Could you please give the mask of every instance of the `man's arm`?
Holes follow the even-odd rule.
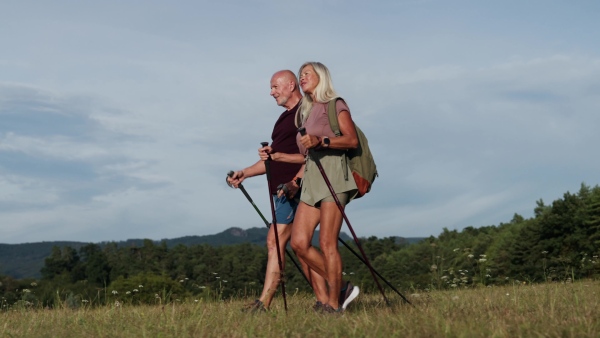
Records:
[[[235,171],[232,176],[227,178],[227,180],[232,186],[236,188],[243,182],[245,178],[261,175],[265,174],[266,172],[264,161],[260,160],[254,164],[241,170]]]

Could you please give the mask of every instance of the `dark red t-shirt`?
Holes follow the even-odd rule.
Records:
[[[275,124],[271,137],[272,141],[271,146],[274,152],[293,154],[300,153],[296,141],[297,128],[295,125],[295,115],[299,105],[299,103],[290,110],[283,112]],[[271,181],[270,190],[274,195],[277,191],[277,187],[279,184],[290,182],[300,169],[301,164],[294,164],[282,162],[271,161],[270,169],[271,173]]]

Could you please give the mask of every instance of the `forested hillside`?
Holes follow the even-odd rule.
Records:
[[[526,219],[517,214],[507,223],[492,226],[468,227],[460,231],[444,229],[438,237],[431,237],[415,244],[399,243],[396,238],[362,238],[362,243],[375,269],[400,290],[456,288],[497,285],[509,283],[566,282],[576,279],[600,277],[600,188],[583,185],[577,193],[567,193],[547,206],[542,200],[537,201],[532,218]],[[52,306],[58,292],[62,299],[69,299],[74,307],[84,300],[99,304],[116,299],[150,303],[175,297],[219,298],[256,293],[261,289],[266,263],[265,246],[246,243],[228,246],[193,245],[189,246],[181,244],[171,247],[164,241],[159,244],[146,239],[140,246],[121,247],[112,242],[105,245],[89,244],[77,249],[67,246],[55,247],[42,268],[42,278],[18,280],[8,277],[1,277],[0,293],[8,303],[20,300],[32,303],[40,302]],[[348,250],[342,247],[345,279],[351,280],[366,292],[375,291],[375,285],[367,268]],[[307,283],[289,260],[285,270],[288,290],[308,290]]]
[[[80,242],[68,242],[62,241],[16,244],[0,244],[0,275],[6,275],[17,279],[28,278],[39,278],[46,258],[51,255],[53,247],[69,247],[77,250],[90,244],[96,244],[102,249],[108,245],[119,247],[142,247],[147,239],[129,239],[124,241],[92,243]],[[230,245],[248,243],[265,246],[268,228],[264,227],[258,228],[243,229],[234,227],[217,234],[200,236],[188,236],[171,239],[165,239],[152,242],[158,245],[164,243],[169,249],[178,245],[194,246],[193,245],[207,244],[213,246]],[[405,241],[411,244],[424,238],[396,238],[400,242]],[[345,240],[351,239],[346,233],[342,232],[339,237]],[[315,245],[318,241],[318,231],[316,231],[314,241]]]

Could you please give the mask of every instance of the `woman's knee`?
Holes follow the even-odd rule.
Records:
[[[330,239],[326,238],[328,239],[320,239],[319,245],[324,255],[328,255],[332,254],[339,253],[337,241],[337,237],[336,239]]]
[[[308,249],[309,245],[307,245],[306,241],[301,239],[296,238],[292,236],[290,243],[291,246],[296,255],[300,256],[304,256],[304,255]]]

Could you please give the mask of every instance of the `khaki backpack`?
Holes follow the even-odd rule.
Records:
[[[348,163],[358,188],[358,195],[354,198],[359,198],[363,196],[371,190],[371,186],[378,174],[375,162],[369,147],[367,138],[359,127],[355,124],[356,133],[358,138],[358,147],[354,149],[349,149],[345,152],[348,159]],[[334,133],[338,137],[342,135],[340,131],[336,111],[336,104],[337,100],[344,100],[340,97],[333,99],[328,103],[328,117],[331,128]]]

